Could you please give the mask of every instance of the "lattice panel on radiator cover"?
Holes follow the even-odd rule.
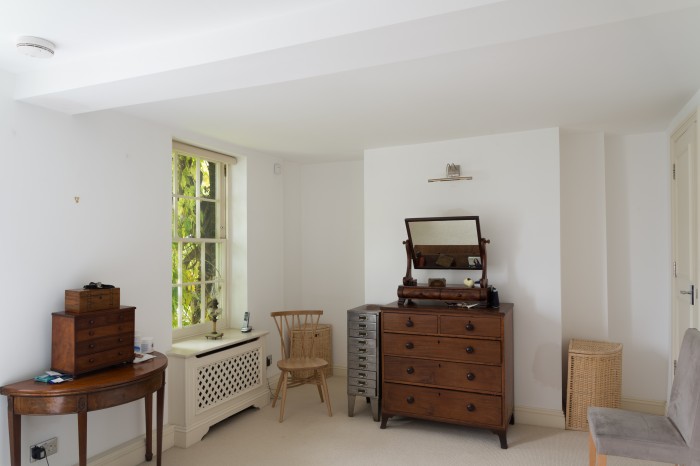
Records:
[[[260,348],[256,348],[250,351],[217,361],[205,366],[199,367],[197,375],[197,402],[196,415],[220,403],[228,400],[250,389],[261,385]]]

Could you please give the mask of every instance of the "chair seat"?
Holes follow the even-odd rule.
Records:
[[[589,428],[599,454],[671,463],[686,464],[690,462],[690,450],[681,434],[671,420],[667,417],[612,408],[590,407],[588,411]]]
[[[328,362],[326,360],[319,358],[307,357],[305,358],[291,358],[277,361],[277,365],[280,370],[290,371],[307,370],[313,370],[322,369],[328,366]]]

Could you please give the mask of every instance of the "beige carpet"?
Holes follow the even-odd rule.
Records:
[[[508,429],[508,450],[501,450],[498,437],[489,431],[439,423],[393,417],[383,431],[372,419],[369,405],[360,397],[356,397],[354,418],[347,415],[346,378],[335,376],[328,379],[334,416],[329,418],[314,386],[302,386],[289,390],[284,423],[277,422],[279,404],[274,409],[269,405],[261,409],[250,409],[224,420],[211,429],[202,441],[185,450],[175,447],[163,452],[163,466],[210,466],[257,465],[302,466],[346,465],[351,466],[380,465],[422,466],[435,465],[492,465],[545,466],[588,465],[587,433],[517,424]],[[661,465],[657,463],[609,457],[608,466]],[[151,466],[155,462],[145,463],[141,466]]]

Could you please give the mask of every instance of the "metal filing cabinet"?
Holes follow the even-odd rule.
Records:
[[[379,421],[380,406],[379,408],[381,386],[379,361],[380,311],[378,305],[363,305],[347,311],[348,355],[348,380],[347,384],[348,404],[348,416],[352,417],[354,413],[355,396],[364,396],[370,404],[374,421]]]

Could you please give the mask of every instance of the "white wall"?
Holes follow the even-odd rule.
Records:
[[[381,304],[396,300],[396,289],[405,273],[406,259],[402,241],[406,239],[404,217],[463,215],[480,215],[482,236],[491,240],[488,250],[489,283],[498,287],[501,302],[514,302],[515,352],[515,402],[516,406],[561,411],[561,319],[559,134],[558,129],[539,130],[365,151],[365,285],[366,301]],[[427,183],[428,178],[444,176],[446,163],[460,164],[463,175],[473,175],[474,181]],[[465,271],[440,272],[451,283],[462,282]],[[420,282],[435,274],[435,270],[414,272]]]
[[[70,117],[16,102],[11,99],[12,79],[0,71],[0,146],[2,150],[3,181],[0,185],[0,210],[3,218],[0,239],[3,249],[0,279],[4,286],[3,324],[0,328],[0,350],[4,354],[0,386],[30,377],[49,369],[51,350],[51,313],[64,310],[64,289],[80,287],[92,280],[120,286],[122,303],[136,306],[136,327],[139,332],[154,336],[157,350],[170,348],[170,245],[170,134],[162,128],[115,114],[102,113]],[[88,457],[145,433],[143,401],[89,414]],[[75,416],[27,416],[22,419],[22,462],[28,464],[28,445],[55,436],[59,437],[60,452],[51,458],[51,465],[59,466],[77,463],[77,422]],[[0,463],[9,464],[7,422],[0,422]],[[0,419],[6,420],[7,406],[4,401],[0,406]]]
[[[563,131],[561,139],[562,235],[562,319],[563,356],[571,338],[577,338],[618,342],[623,343],[623,400],[661,402],[667,398],[665,377],[670,340],[670,196],[667,135],[660,133],[624,136],[606,135],[599,133],[575,133]],[[568,363],[563,357],[563,368]]]
[[[667,136],[663,132],[628,136],[605,136],[606,173],[609,339],[623,343],[623,397],[646,400],[667,400],[667,380],[661,375],[668,373],[668,357],[670,350],[671,297],[670,293],[671,267],[671,255],[670,174]]]
[[[233,186],[238,197],[246,199],[246,205],[234,204],[234,216],[242,216],[247,229],[234,228],[234,239],[246,250],[237,252],[239,260],[247,255],[247,285],[230,318],[232,327],[240,327],[243,310],[250,310],[254,328],[276,332],[269,312],[284,308],[285,183],[295,184],[293,171],[285,178],[274,174],[273,166],[281,159],[256,153],[193,134],[171,130],[113,112],[96,113],[72,117],[12,101],[13,77],[0,71],[0,138],[4,177],[0,187],[0,210],[3,214],[0,238],[4,248],[0,277],[6,291],[3,309],[5,325],[0,326],[0,350],[4,355],[0,386],[28,378],[49,369],[51,349],[51,313],[64,310],[64,290],[97,280],[120,286],[122,303],[136,305],[136,330],[154,336],[157,351],[168,351],[171,343],[170,316],[170,158],[172,137],[239,156],[239,163],[234,167]],[[143,401],[89,413],[88,458],[144,434]],[[28,445],[57,436],[60,452],[51,458],[52,466],[77,464],[77,422],[75,416],[22,417],[22,462],[28,464]],[[10,464],[7,423],[0,423],[0,464]],[[268,353],[279,354],[278,340],[268,337]],[[0,419],[7,419],[7,404],[0,402]],[[80,196],[80,204],[75,203],[74,196]]]
[[[607,280],[605,158],[604,135],[600,133],[577,133],[562,131],[560,140],[561,144],[561,235],[562,257],[562,331],[564,358],[565,363],[569,340],[573,338],[604,340],[608,338]]]
[[[341,367],[347,367],[347,310],[364,304],[363,181],[363,161],[351,161],[305,165],[301,166],[301,213],[302,235],[299,261],[296,272],[302,276],[302,309],[324,309],[323,323],[332,324],[332,341],[333,365]]]

